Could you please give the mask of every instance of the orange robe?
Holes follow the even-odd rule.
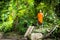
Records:
[[[38,20],[38,23],[41,24],[43,23],[43,13],[41,11],[40,14],[39,12],[37,16]]]

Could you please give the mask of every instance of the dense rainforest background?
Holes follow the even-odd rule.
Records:
[[[41,10],[42,10],[44,15],[43,22],[43,27],[44,29],[47,28],[52,28],[56,26],[54,25],[58,25],[59,27],[57,28],[56,29],[53,33],[53,34],[57,34],[55,35],[56,37],[59,32],[60,33],[60,0],[0,0],[0,31],[6,33],[6,32],[10,32],[14,31],[20,33],[20,34],[24,34],[29,26],[32,25],[37,25],[36,27],[39,27],[39,25],[36,24],[38,23],[37,19],[37,15],[40,9]],[[45,31],[47,30],[43,30],[43,31],[41,32],[46,33]]]

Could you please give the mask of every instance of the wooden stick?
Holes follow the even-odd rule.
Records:
[[[26,37],[31,34],[31,33],[34,28],[34,26],[29,26],[29,27],[26,32],[24,36],[25,37]]]

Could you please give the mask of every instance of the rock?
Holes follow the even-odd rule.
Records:
[[[38,40],[38,39],[42,40],[43,36],[43,34],[41,33],[32,33],[31,36],[31,40]]]

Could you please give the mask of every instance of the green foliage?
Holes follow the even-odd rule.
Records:
[[[44,22],[43,23],[44,24],[44,27],[52,27],[54,24],[57,24],[58,25],[60,24],[60,22],[56,15],[54,10],[55,10],[55,6],[59,3],[59,0],[42,0],[40,2],[36,2],[37,0],[7,0],[7,1],[4,1],[4,0],[0,1],[0,5],[2,5],[0,6],[0,30],[4,31],[4,32],[9,31],[15,26],[13,26],[14,25],[14,21],[16,24],[17,22],[15,22],[15,20],[18,20],[18,25],[16,26],[16,29],[18,32],[25,33],[26,30],[27,29],[27,26],[34,24],[36,25],[38,21],[37,21],[37,13],[38,13],[38,11],[41,9],[43,11],[43,14],[44,14]],[[27,26],[25,24],[27,24]],[[18,18],[18,19],[15,19]],[[24,26],[25,25],[25,26]]]

